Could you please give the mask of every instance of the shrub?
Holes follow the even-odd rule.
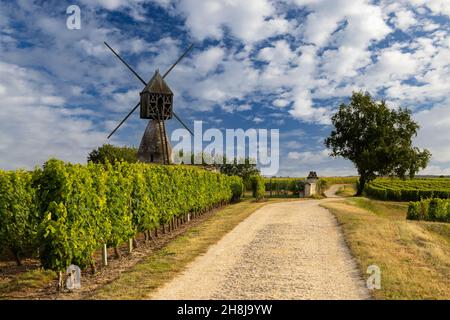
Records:
[[[263,178],[265,186],[265,191],[271,192],[271,196],[274,192],[275,195],[286,195],[290,193],[298,196],[300,192],[304,190],[305,183],[304,179],[298,178]]]
[[[21,258],[34,249],[37,226],[37,221],[34,199],[35,195],[34,190],[31,186],[32,176],[30,173],[24,171],[6,172],[0,170],[0,251],[8,250],[15,257],[17,264],[21,265]]]
[[[100,174],[102,169],[79,165],[66,164],[61,161],[52,159],[46,162],[42,171],[37,171],[35,182],[38,186],[37,192],[40,211],[39,214],[42,218],[39,227],[38,241],[40,245],[40,259],[44,268],[59,271],[63,270],[73,263],[83,268],[93,264],[93,252],[100,247],[102,241],[109,241],[114,223],[110,218],[106,209],[108,205],[105,181]],[[96,170],[96,174],[91,173]]]
[[[232,201],[238,201],[241,197],[244,191],[244,184],[242,178],[236,176],[232,176],[229,180],[232,193]]]
[[[134,147],[120,147],[109,144],[104,144],[104,145],[90,152],[88,156],[88,162],[91,162],[101,164],[120,162],[136,163],[138,159],[137,158],[137,149]]]
[[[450,200],[447,200],[435,198],[433,199],[426,199],[421,201],[415,202],[410,202],[408,208],[407,219],[414,220],[421,220],[443,222],[450,222]]]
[[[432,221],[444,221],[446,220],[447,212],[447,201],[440,199],[433,199],[429,202],[428,207],[428,211],[427,220]]]
[[[421,209],[420,202],[411,202],[408,207],[407,215],[407,219],[414,220],[419,220],[420,218],[421,212],[420,214]]]
[[[252,183],[252,187],[253,197],[257,198],[256,199],[256,200],[260,200],[264,198],[265,194],[265,186],[264,179],[259,175],[255,175],[250,178],[250,179]]]

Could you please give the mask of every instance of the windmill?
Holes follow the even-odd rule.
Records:
[[[187,54],[193,47],[193,43],[162,76],[157,69],[148,83],[134,71],[131,67],[115,50],[105,42],[104,43],[123,64],[143,83],[144,87],[140,94],[140,101],[126,116],[111,133],[108,137],[108,140],[133,113],[140,105],[140,118],[149,120],[140,144],[138,151],[138,160],[144,162],[170,164],[172,150],[166,132],[165,121],[175,117],[193,136],[193,133],[173,111],[173,93],[164,79]]]

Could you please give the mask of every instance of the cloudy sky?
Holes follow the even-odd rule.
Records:
[[[195,43],[194,51],[166,78],[175,94],[175,111],[192,127],[194,120],[203,120],[205,127],[226,128],[253,128],[280,129],[281,164],[279,175],[290,176],[303,175],[313,169],[320,175],[343,175],[356,173],[351,163],[340,159],[330,159],[322,141],[330,131],[330,114],[356,90],[369,91],[376,99],[386,99],[391,105],[411,108],[421,128],[415,144],[430,149],[433,155],[432,161],[424,173],[450,174],[450,2],[446,0],[245,0],[94,0],[64,1],[0,0],[0,169],[31,168],[52,156],[74,162],[85,162],[89,151],[107,142],[106,137],[115,125],[137,102],[142,85],[112,55],[102,43],[107,40],[146,79],[150,78],[155,69],[166,70],[191,43]],[[111,141],[115,144],[138,145],[146,124],[136,113]],[[67,7],[74,4],[81,8],[81,30],[70,30],[66,27]],[[170,130],[178,128],[179,124],[172,120],[168,123]]]

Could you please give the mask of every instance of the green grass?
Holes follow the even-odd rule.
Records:
[[[448,224],[432,222],[406,220],[407,203],[375,201],[364,198],[350,198],[345,201],[327,203],[323,205],[331,211],[336,217],[343,230],[345,238],[354,256],[358,263],[363,277],[367,278],[366,270],[368,266],[374,264],[381,268],[382,288],[373,292],[375,298],[380,299],[450,299],[450,229]]]
[[[24,292],[30,289],[40,288],[52,282],[56,276],[55,272],[51,271],[46,271],[42,269],[35,269],[18,274],[17,276],[11,279],[0,282],[0,298],[6,298],[9,293],[21,291]]]
[[[383,217],[388,217],[394,219],[398,219],[402,220],[406,219],[406,214],[408,207],[408,203],[402,202],[394,202],[382,201],[374,200],[362,197],[355,197],[347,200],[347,202],[360,208],[368,210],[377,215]]]

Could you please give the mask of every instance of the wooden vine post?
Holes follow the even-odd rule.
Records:
[[[105,244],[103,244],[102,251],[102,262],[103,266],[107,266],[108,264],[108,260],[107,245]]]
[[[130,238],[128,242],[128,247],[129,253],[132,253],[133,249],[133,238]]]

